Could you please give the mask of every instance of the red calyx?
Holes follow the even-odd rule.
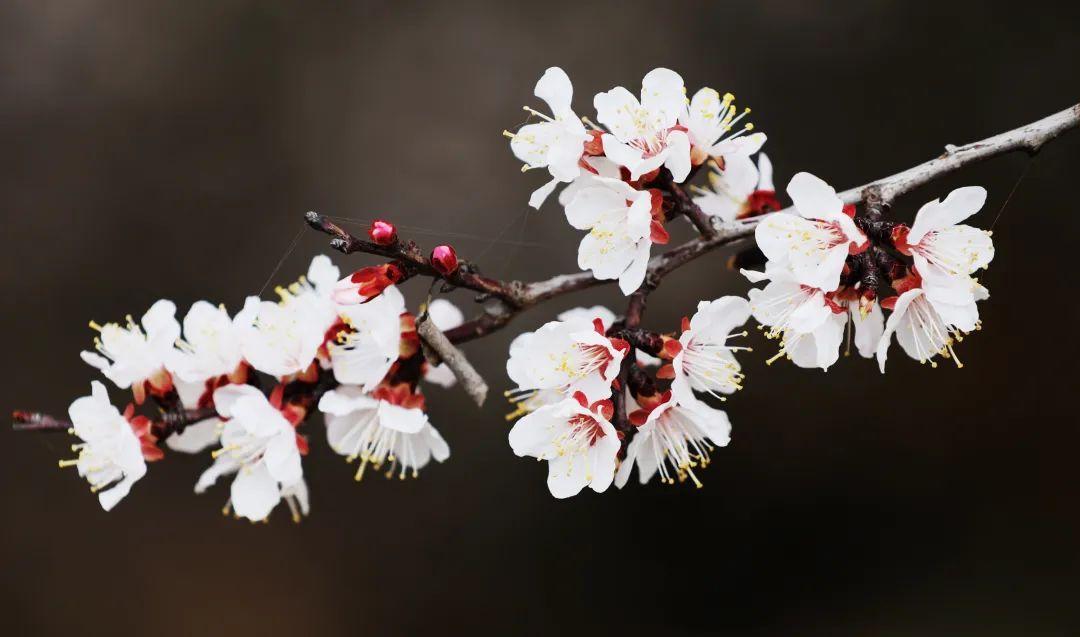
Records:
[[[589,408],[589,410],[602,416],[606,419],[610,421],[614,414],[614,405],[611,400],[605,399],[593,403]]]
[[[853,204],[845,204],[842,209],[843,214],[847,215],[850,218],[854,219],[856,212],[856,206]]]
[[[439,245],[434,248],[430,258],[432,265],[437,272],[443,276],[447,276],[453,273],[458,269],[459,263],[456,253],[452,247],[448,245]]]
[[[376,387],[372,392],[372,397],[406,408],[417,408],[423,410],[426,408],[425,401],[423,395],[415,392],[411,388],[408,383],[389,384],[385,382]]]
[[[774,190],[758,190],[750,194],[739,218],[744,218],[756,216],[770,212],[778,211],[782,209],[780,202]]]
[[[151,462],[164,459],[164,452],[156,445],[158,438],[152,431],[152,421],[147,417],[140,415],[134,415],[135,405],[129,402],[122,416],[127,420],[132,431],[139,440],[142,455],[145,461]]]
[[[650,229],[650,239],[652,243],[663,245],[669,243],[670,237],[663,224],[666,219],[666,214],[664,208],[664,201],[662,193],[659,189],[649,189],[651,200],[651,207],[650,214],[652,218]]]
[[[891,240],[895,248],[904,255],[911,256],[911,247],[908,243],[907,240],[910,229],[908,226],[901,224],[894,226],[891,232]]]
[[[672,395],[670,390],[664,392],[648,395],[636,395],[635,398],[641,408],[632,412],[628,416],[629,421],[635,426],[639,427],[645,424],[648,417],[656,408],[670,400]]]
[[[593,130],[588,132],[590,139],[584,142],[584,154],[591,156],[599,156],[604,154],[602,139],[602,131]]]
[[[663,345],[658,355],[661,358],[667,360],[672,360],[682,350],[682,346],[678,339],[673,338],[669,336],[662,336]]]
[[[372,223],[368,233],[372,241],[378,245],[387,246],[395,244],[398,239],[395,226],[388,221],[376,219]]]
[[[922,282],[921,277],[912,266],[907,275],[892,281],[892,287],[896,290],[898,294],[903,294],[908,291],[921,287]]]

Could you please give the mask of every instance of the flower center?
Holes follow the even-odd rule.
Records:
[[[728,335],[723,342],[709,342],[692,338],[683,351],[683,371],[689,378],[694,387],[705,391],[721,400],[727,400],[724,396],[717,395],[716,391],[732,391],[741,389],[744,376],[740,371],[740,367],[729,353],[734,350],[749,350],[749,347],[728,346],[725,340],[747,335],[746,331],[738,333]]]
[[[652,436],[652,449],[662,483],[671,484],[689,479],[700,489],[703,485],[694,473],[694,468],[705,468],[711,460],[709,453],[714,449],[700,433],[698,427],[688,418],[672,407],[658,418]]]
[[[921,364],[927,362],[936,369],[938,363],[932,359],[937,355],[953,360],[958,368],[964,367],[954,350],[954,344],[962,341],[965,333],[954,326],[944,321],[940,315],[923,295],[911,302],[907,309],[912,345]],[[976,330],[981,329],[981,324],[976,321]]]

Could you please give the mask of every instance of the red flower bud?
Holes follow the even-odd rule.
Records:
[[[338,282],[333,293],[333,300],[342,305],[364,303],[381,294],[384,289],[403,280],[405,274],[396,263],[387,263],[382,265],[365,267],[355,272],[350,276]]]
[[[456,253],[452,247],[448,245],[439,245],[433,249],[430,259],[434,269],[442,275],[447,276],[453,273],[458,269],[459,263]]]
[[[369,236],[374,243],[385,246],[392,245],[397,242],[396,227],[388,221],[376,219],[372,223],[368,232]]]

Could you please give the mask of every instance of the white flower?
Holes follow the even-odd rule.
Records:
[[[445,461],[450,454],[448,445],[435,428],[429,423],[427,415],[422,409],[423,397],[410,392],[406,384],[393,387],[381,386],[369,396],[356,386],[343,386],[325,393],[319,403],[319,409],[326,414],[327,436],[331,448],[351,462],[359,458],[361,463],[355,475],[355,480],[360,480],[369,464],[378,471],[387,461],[391,464],[385,476],[390,477],[396,472],[401,480],[411,473],[413,477],[433,458],[439,462]]]
[[[240,333],[243,356],[255,369],[279,378],[304,371],[311,365],[324,341],[326,328],[324,318],[307,303],[298,303],[261,301],[256,297],[248,297],[240,316],[251,317],[250,321],[238,326]]]
[[[942,201],[937,200],[929,202],[920,208],[909,231],[899,233],[897,247],[901,252],[911,255],[928,294],[955,304],[965,304],[974,300],[979,286],[970,275],[989,264],[995,253],[989,232],[959,223],[981,209],[986,199],[986,190],[980,187],[963,187],[953,191]]]
[[[546,167],[553,179],[534,192],[530,198],[529,205],[538,210],[559,182],[571,182],[580,174],[579,161],[583,152],[584,144],[589,137],[582,122],[571,109],[573,89],[569,78],[560,67],[548,68],[535,86],[534,94],[547,103],[552,113],[550,117],[527,107],[525,109],[545,121],[522,126],[517,133],[504,132],[511,140],[511,149],[517,158],[525,163],[523,170]]]
[[[744,324],[750,315],[750,304],[741,297],[727,296],[716,300],[699,302],[697,310],[678,340],[681,348],[671,362],[675,374],[671,389],[677,401],[688,404],[694,399],[693,390],[703,392],[722,398],[719,394],[729,394],[741,388],[743,377],[740,366],[733,354],[734,350],[747,348],[730,346],[727,341],[734,336],[745,336],[747,332],[731,335],[732,330]]]
[[[464,322],[464,314],[450,301],[443,299],[434,299],[427,309],[429,318],[439,330],[444,331],[457,327]],[[451,369],[445,363],[441,363],[437,366],[427,366],[424,375],[424,380],[445,388],[452,387],[456,382],[456,377]]]
[[[610,398],[612,381],[617,377],[622,360],[629,346],[624,341],[608,338],[587,320],[549,322],[536,331],[524,333],[515,338],[510,347],[510,357],[507,363],[507,374],[518,386],[517,393],[533,390],[558,390],[568,395],[581,390],[590,402]]]
[[[176,342],[177,348],[170,350],[166,359],[166,367],[178,382],[199,383],[220,376],[231,374],[239,367],[243,360],[239,327],[246,322],[250,323],[252,317],[241,314],[232,320],[224,307],[217,307],[205,301],[198,301],[190,308],[183,321],[184,340]],[[249,312],[255,311],[254,305],[246,308]]]
[[[958,368],[963,366],[954,349],[955,343],[963,340],[964,334],[981,328],[976,301],[988,298],[987,290],[979,286],[975,291],[973,300],[966,303],[956,304],[934,299],[925,288],[915,287],[904,292],[897,298],[887,321],[876,352],[880,370],[884,373],[889,348],[894,333],[899,344],[908,356],[922,363],[928,362],[936,368],[935,356],[951,358]]]
[[[627,88],[619,87],[595,95],[594,100],[598,121],[612,132],[603,134],[602,141],[605,155],[616,163],[626,167],[634,180],[664,165],[669,169],[675,181],[680,183],[686,179],[691,168],[690,151],[690,139],[685,131],[676,127],[679,119],[686,111],[686,90],[681,76],[668,69],[658,67],[643,77],[640,102]]]
[[[293,424],[259,390],[248,385],[229,385],[214,391],[214,402],[219,414],[227,419],[221,435],[222,448],[214,453],[215,463],[201,475],[195,487],[196,493],[202,493],[221,476],[236,473],[231,486],[230,504],[236,515],[255,521],[264,520],[283,498],[299,489],[297,485],[303,478],[300,449]],[[271,398],[280,401],[280,387]]]
[[[71,447],[79,454],[77,459],[59,462],[61,467],[76,466],[79,475],[90,483],[92,491],[98,493],[99,502],[104,510],[109,511],[128,494],[133,484],[146,474],[146,465],[139,438],[133,430],[130,422],[110,403],[106,389],[100,382],[93,381],[91,395],[76,399],[69,408],[69,415],[75,434],[83,441]]]
[[[653,198],[649,191],[637,191],[621,180],[602,178],[591,178],[591,185],[581,188],[565,208],[567,220],[575,228],[589,231],[578,247],[578,265],[582,270],[591,270],[596,279],[619,279],[619,287],[627,296],[639,287],[645,276],[650,253]]]
[[[734,96],[729,92],[721,98],[718,92],[707,87],[697,91],[691,100],[688,108],[680,118],[680,122],[687,128],[690,140],[693,146],[700,148],[709,156],[722,156],[726,159],[745,158],[759,150],[766,141],[766,136],[762,133],[744,135],[755,128],[751,123],[746,123],[734,133],[729,135],[736,125],[751,111],[748,107],[739,114],[734,104]]]
[[[700,194],[692,199],[709,216],[717,217],[726,222],[734,221],[746,211],[751,195],[759,191],[772,191],[772,167],[767,155],[760,153],[757,166],[747,155],[735,155],[726,159],[723,171],[714,165],[708,174],[709,188],[690,187]]]
[[[616,431],[609,420],[612,414],[610,401],[603,401],[593,405],[594,411],[587,407],[583,396],[579,391],[574,398],[568,398],[552,405],[543,406],[519,420],[509,433],[509,443],[516,455],[535,457],[548,462],[548,488],[555,498],[565,498],[575,495],[587,485],[598,493],[606,490],[613,480],[617,454],[621,444]]]
[[[730,441],[731,426],[726,413],[691,397],[687,402],[680,402],[668,396],[649,412],[643,424],[639,426],[627,449],[627,455],[620,466],[614,484],[621,489],[628,481],[632,468],[636,463],[641,484],[645,484],[659,471],[662,483],[671,484],[691,479],[698,488],[703,486],[693,470],[706,467],[710,461],[710,452],[717,446],[726,446]]]
[[[332,298],[338,279],[339,271],[324,254],[313,258],[306,277],[286,288],[279,287],[275,290],[281,298],[279,303],[261,301],[256,297],[248,297],[243,309],[234,321],[240,340],[243,357],[255,369],[279,378],[305,371],[315,360],[326,339],[327,333],[339,320],[338,306]]]
[[[380,294],[366,303],[340,307],[342,319],[353,330],[340,338],[341,342],[329,344],[330,358],[335,377],[340,383],[360,385],[365,391],[372,389],[381,382],[399,356],[401,337],[401,314],[405,312],[405,299],[395,286],[389,286]]]
[[[808,173],[797,173],[786,188],[799,214],[778,213],[769,215],[761,221],[755,232],[757,244],[769,260],[791,268],[797,282],[826,291],[835,290],[839,285],[839,279],[848,255],[865,247],[868,243],[867,237],[856,226],[852,218],[844,213],[844,205],[833,188],[820,179]]]
[[[84,351],[80,354],[84,361],[97,368],[119,388],[124,389],[131,388],[139,405],[145,400],[146,381],[150,382],[151,388],[163,391],[168,389],[170,378],[163,368],[166,360],[180,334],[180,327],[175,318],[176,307],[171,301],[159,300],[141,317],[141,328],[129,315],[126,327],[111,322],[102,327],[91,321],[90,326],[99,331],[101,335],[94,342],[99,353]]]
[[[831,300],[822,290],[798,283],[789,272],[774,265],[763,273],[742,270],[743,274],[753,282],[771,279],[764,289],[750,289],[749,296],[751,313],[758,322],[770,328],[766,333],[767,337],[780,339],[780,351],[768,363],[784,355],[798,366],[806,368],[819,367],[826,370],[838,359],[847,319],[847,310]]]

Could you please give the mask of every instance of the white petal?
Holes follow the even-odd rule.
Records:
[[[685,181],[691,168],[690,149],[691,145],[688,137],[684,131],[672,131],[667,138],[669,154],[664,164],[671,171],[673,180],[678,183]]]
[[[231,486],[231,502],[236,515],[247,518],[253,521],[259,521],[267,517],[280,500],[280,491],[278,485],[263,463],[258,463],[252,467],[243,469],[238,473]]]
[[[940,230],[959,223],[981,209],[985,202],[987,194],[984,188],[976,186],[974,187],[964,187],[954,190],[942,201],[935,200],[923,205],[917,213],[907,239],[909,244],[917,244],[929,231]]]
[[[174,451],[191,454],[198,453],[216,444],[219,440],[221,420],[217,418],[209,418],[187,426],[182,433],[170,435],[165,441],[167,446]]]
[[[775,187],[773,181],[773,167],[771,161],[765,153],[761,153],[758,157],[758,162],[757,169],[760,176],[756,189],[763,191],[775,191]]]
[[[336,415],[345,415],[357,411],[377,408],[379,401],[363,393],[360,388],[352,386],[343,386],[326,392],[319,401],[318,409],[324,413]]]
[[[649,72],[642,80],[641,105],[649,111],[650,116],[654,118],[656,128],[669,128],[675,125],[677,121],[686,111],[686,92],[683,80],[679,74],[666,68],[658,68]]]
[[[419,408],[406,408],[380,400],[379,409],[379,419],[382,426],[407,434],[418,433],[428,422],[427,415]]]
[[[860,355],[866,358],[874,357],[884,330],[884,315],[879,304],[875,300],[871,306],[871,310],[867,316],[863,317],[858,308],[857,303],[852,306],[851,311],[852,320],[854,324],[854,342]]]
[[[619,286],[624,295],[629,296],[640,287],[645,277],[648,265],[651,245],[649,241],[642,240],[637,243],[634,253],[633,259],[627,268],[619,277]]]
[[[836,194],[835,190],[821,179],[809,173],[801,172],[795,175],[788,184],[787,191],[799,213],[804,217],[814,219],[824,219],[831,215],[842,214],[843,202]]]
[[[594,98],[594,107],[597,113],[597,120],[609,129],[619,141],[629,141],[639,137],[646,132],[642,127],[641,106],[636,97],[623,87],[615,87],[609,91],[596,94]],[[610,158],[612,153],[608,152],[609,136],[605,135],[603,141],[606,155]]]
[[[533,192],[530,196],[528,205],[533,208],[539,210],[543,204],[560,182],[558,179],[552,179],[544,184]]]
[[[239,400],[245,397],[256,397],[263,398],[264,396],[260,390],[250,385],[242,384],[229,384],[219,388],[214,392],[213,397],[215,408],[219,414],[226,418],[231,418],[233,415],[233,408]]]
[[[464,321],[464,315],[460,309],[450,301],[440,298],[432,301],[429,305],[427,310],[430,318],[435,326],[444,331],[460,326]]]
[[[569,117],[576,119],[571,108],[573,90],[571,82],[566,73],[560,67],[549,67],[535,86],[534,93],[537,97],[545,101],[556,119]]]

